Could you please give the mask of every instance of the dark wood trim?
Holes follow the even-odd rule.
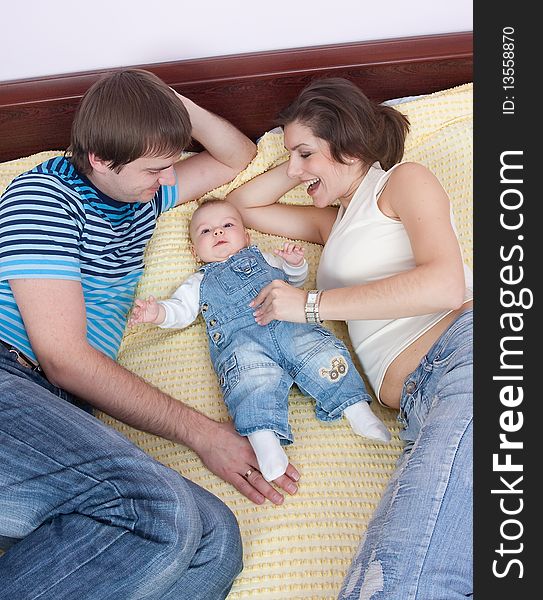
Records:
[[[275,115],[312,79],[324,76],[342,76],[353,80],[371,97],[379,101],[394,97],[432,92],[471,81],[473,74],[473,32],[457,33],[252,53],[136,66],[152,71],[177,90],[208,109],[225,117],[254,139],[272,126]],[[47,149],[63,149],[68,145],[71,122],[80,99],[85,92],[108,69],[0,83],[0,160],[9,160]]]

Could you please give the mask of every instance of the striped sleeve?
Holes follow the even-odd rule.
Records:
[[[176,183],[172,186],[161,186],[161,193],[160,197],[161,201],[158,210],[158,215],[169,210],[175,206],[177,202],[178,194],[177,175],[176,177]]]
[[[0,280],[27,278],[42,278],[80,280],[79,247],[84,213],[81,203],[76,200],[56,178],[46,174],[36,173],[27,173],[15,179],[5,192],[0,203]]]

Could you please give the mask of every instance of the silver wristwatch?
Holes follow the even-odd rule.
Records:
[[[319,304],[322,290],[309,290],[307,293],[306,303],[304,308],[305,312],[306,322],[309,323],[318,324],[322,323],[319,314]]]

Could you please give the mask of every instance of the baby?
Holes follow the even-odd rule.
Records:
[[[301,288],[307,276],[308,268],[302,248],[294,243],[287,243],[273,254],[262,252],[251,243],[237,208],[226,201],[214,199],[202,203],[193,214],[189,229],[194,256],[203,263],[199,271],[187,278],[169,300],[157,301],[151,296],[146,300],[136,299],[128,324],[153,323],[163,328],[184,328],[193,322],[201,312],[205,322],[211,359],[219,380],[225,402],[238,432],[249,439],[257,458],[259,468],[266,481],[272,481],[285,473],[289,461],[281,445],[292,443],[293,439],[288,420],[288,393],[294,382],[302,392],[316,399],[316,417],[323,421],[337,420],[344,413],[355,432],[370,439],[386,442],[390,440],[390,433],[380,419],[373,414],[369,405],[371,399],[345,345],[327,329],[317,324],[285,322],[275,320],[263,327],[256,323],[250,303],[262,287],[279,278]]]

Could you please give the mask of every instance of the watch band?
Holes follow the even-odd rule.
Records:
[[[307,295],[306,302],[304,307],[306,320],[307,323],[318,324],[322,323],[319,314],[319,304],[322,290],[308,290]]]

